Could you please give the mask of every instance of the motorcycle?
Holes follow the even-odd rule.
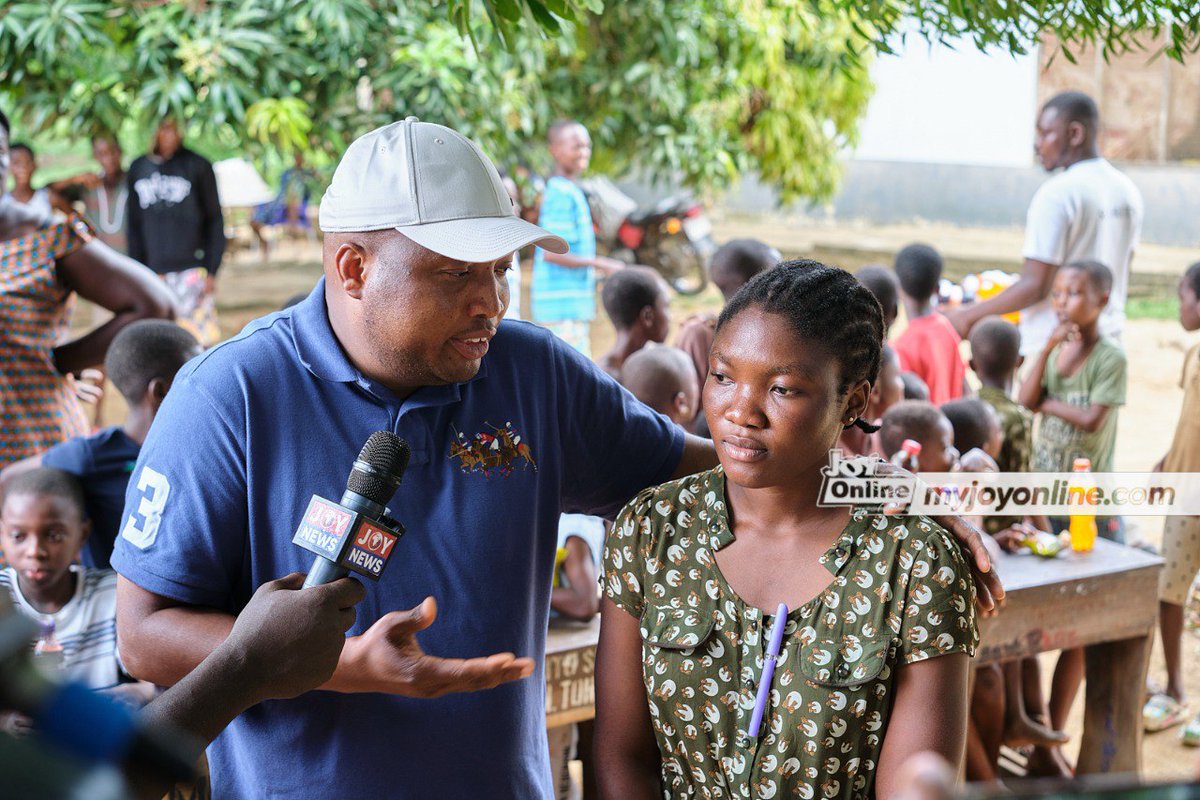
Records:
[[[709,262],[717,248],[712,238],[712,225],[702,205],[683,196],[671,196],[648,208],[641,208],[606,178],[594,177],[579,182],[589,202],[596,234],[598,252],[631,264],[644,264],[657,270],[678,293],[686,295],[698,294],[707,286]]]

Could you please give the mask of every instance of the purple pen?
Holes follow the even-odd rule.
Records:
[[[771,637],[764,662],[763,671],[758,690],[755,704],[748,729],[748,735],[752,738],[757,738],[759,734],[766,708],[776,663],[781,649],[788,608],[786,604],[780,603],[772,624]]]

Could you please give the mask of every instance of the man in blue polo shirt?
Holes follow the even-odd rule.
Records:
[[[379,583],[370,586],[329,691],[260,704],[237,719],[211,746],[209,756],[216,797],[550,797],[541,666],[560,512],[613,513],[638,490],[715,461],[711,446],[686,437],[626,393],[566,344],[529,323],[501,319],[509,295],[505,275],[514,251],[530,243],[565,251],[562,241],[516,217],[493,165],[472,143],[447,128],[409,119],[371,132],[350,146],[321,205],[325,276],[303,303],[252,323],[239,336],[196,359],[179,375],[144,445],[130,485],[125,521],[112,562],[121,575],[119,612],[122,655],[133,672],[163,685],[177,682],[227,635],[234,616],[260,584],[311,565],[312,555],[290,543],[311,494],[338,498],[360,446],[374,430],[391,429],[411,444],[412,459],[391,507],[407,529]]]
[[[559,513],[611,514],[640,489],[717,463],[712,444],[687,435],[642,405],[568,345],[529,323],[501,319],[509,296],[505,275],[515,250],[529,244],[562,251],[566,243],[516,217],[494,166],[474,144],[447,128],[410,119],[371,132],[350,145],[321,204],[325,275],[305,302],[250,324],[239,336],[194,360],[178,375],[144,445],[127,494],[125,521],[111,562],[119,574],[118,631],[123,659],[133,675],[173,685],[224,640],[256,586],[312,564],[312,555],[290,543],[311,494],[337,498],[363,441],[375,430],[391,429],[410,443],[413,457],[391,507],[407,528],[379,582],[368,587],[328,690],[262,703],[240,715],[208,750],[216,798],[551,798],[544,721],[544,646]]]

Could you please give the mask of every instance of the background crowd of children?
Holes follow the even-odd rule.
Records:
[[[1119,338],[1102,333],[1102,321],[1113,293],[1114,272],[1095,260],[1068,261],[1055,271],[1048,301],[1058,321],[1043,345],[1031,352],[1016,324],[996,315],[975,322],[965,342],[938,306],[944,261],[934,247],[919,242],[899,250],[891,267],[872,265],[855,274],[881,304],[888,333],[880,372],[864,418],[880,429],[874,433],[848,427],[838,443],[847,454],[894,457],[905,440],[920,442],[920,471],[1068,472],[1077,459],[1087,459],[1094,472],[1112,471],[1119,410],[1126,398],[1126,356]],[[682,322],[670,347],[669,286],[650,269],[631,267],[612,272],[600,288],[603,307],[615,331],[615,344],[596,363],[642,401],[688,430],[706,435],[701,398],[717,314],[695,314]],[[997,780],[1001,745],[1027,749],[1030,775],[1070,776],[1073,768],[1063,753],[1066,719],[1084,677],[1082,649],[1062,653],[1046,696],[1037,658],[981,669],[976,676],[967,751],[968,779]],[[1165,568],[1161,592],[1162,628],[1169,683],[1159,691],[1149,691],[1143,720],[1149,731],[1184,723],[1183,742],[1200,746],[1200,717],[1190,718],[1183,691],[1180,639],[1188,590],[1200,567],[1200,518],[1171,518],[1164,539]],[[564,582],[577,586],[574,594],[556,591],[554,608],[565,617],[584,620],[593,616],[601,520],[591,520],[587,535],[579,520],[565,516],[560,541]],[[1188,353],[1184,371],[1185,402],[1172,450],[1154,469],[1200,471],[1200,373],[1197,346]],[[724,244],[711,260],[711,279],[728,301],[751,277],[778,264],[781,255],[767,243],[742,239]],[[998,547],[1012,551],[1038,531],[1057,533],[1067,529],[1068,519],[1028,516],[979,519]],[[1191,266],[1179,280],[1180,322],[1187,331],[1200,330],[1200,263]],[[1126,542],[1121,517],[1099,517],[1099,535],[1116,542]],[[559,765],[570,742],[560,739]]]

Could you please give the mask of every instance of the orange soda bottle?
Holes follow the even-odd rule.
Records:
[[[1069,536],[1072,549],[1077,552],[1089,552],[1093,549],[1098,532],[1095,514],[1072,513],[1070,517],[1069,530]],[[1073,463],[1073,472],[1078,473],[1089,473],[1091,466],[1089,458],[1076,458]],[[1073,482],[1070,488],[1072,492],[1082,490],[1085,494],[1090,488],[1088,480],[1084,479],[1077,484]]]

